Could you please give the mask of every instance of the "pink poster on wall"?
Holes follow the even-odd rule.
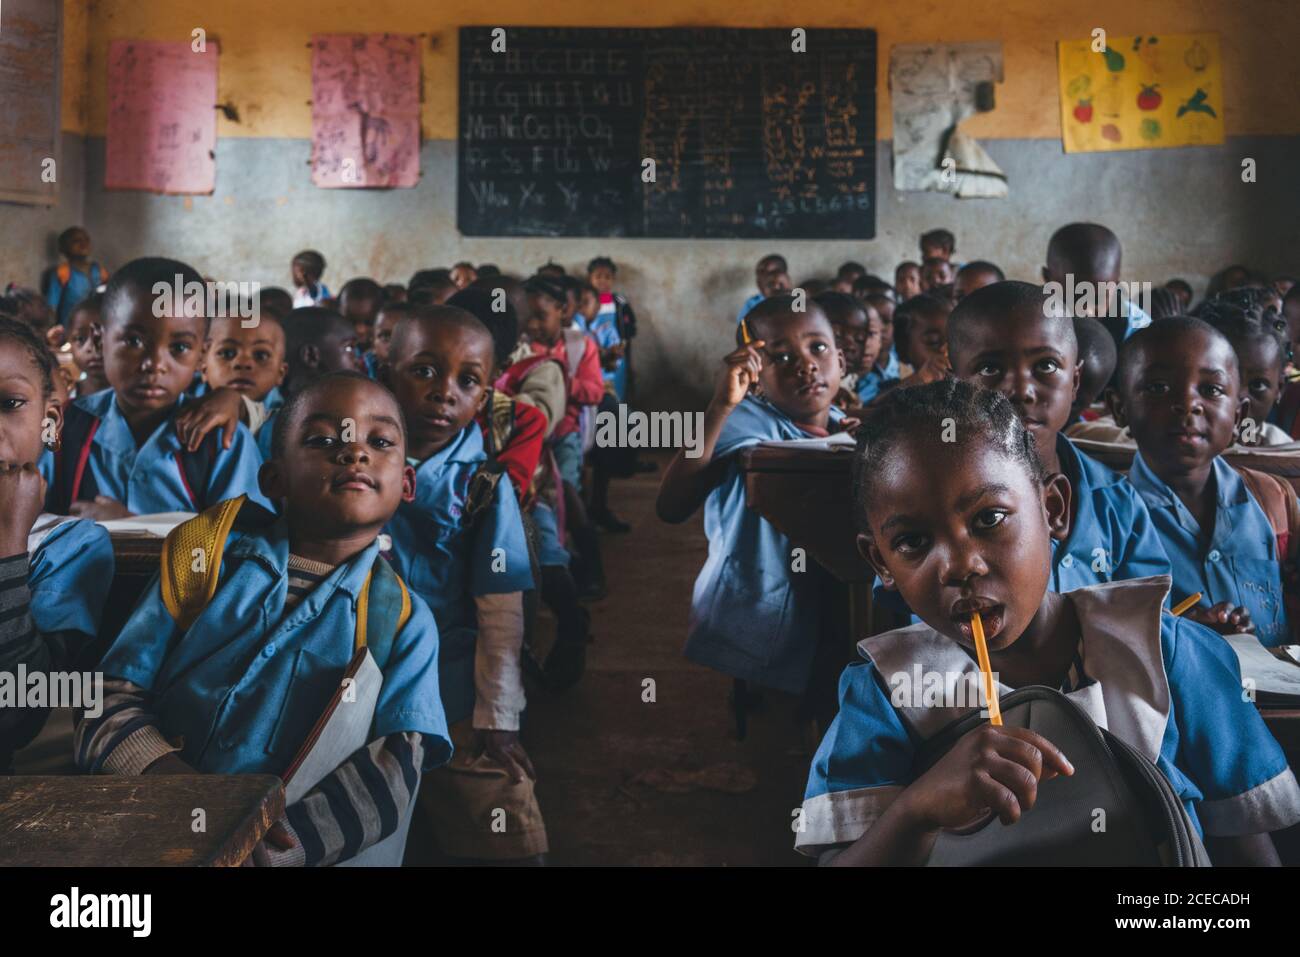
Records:
[[[372,188],[415,187],[419,177],[420,117],[420,47],[416,36],[343,34],[312,36],[312,113],[313,125],[312,180],[315,185],[328,188]]]
[[[194,52],[190,42],[115,40],[110,43],[108,67],[109,110],[107,127],[105,188],[134,189],[174,194],[211,194],[215,184],[215,158],[218,48],[215,42],[208,41],[204,52]]]

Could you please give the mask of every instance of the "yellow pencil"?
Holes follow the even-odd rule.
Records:
[[[748,345],[753,341],[748,328],[747,318],[741,320],[741,328],[743,344]]]
[[[992,676],[989,656],[981,619],[978,613],[972,614],[971,621],[972,631],[976,646],[978,662],[984,684],[987,707],[991,724],[995,726],[1002,726],[1002,721],[996,688]]]
[[[1203,596],[1202,592],[1196,592],[1179,603],[1173,608],[1171,612],[1174,617],[1180,616],[1192,607],[1196,605]]]

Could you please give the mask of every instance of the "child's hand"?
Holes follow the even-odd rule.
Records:
[[[241,413],[243,409],[243,399],[241,393],[227,387],[220,387],[182,406],[175,419],[178,434],[187,451],[193,452],[197,450],[208,433],[217,428],[223,429],[223,449],[231,448],[237,424],[241,421]]]
[[[985,724],[964,736],[942,759],[907,788],[903,796],[909,803],[909,815],[919,827],[928,830],[959,827],[971,823],[990,810],[1006,825],[1014,823],[1036,803],[1039,782],[1059,775],[1073,775],[1073,766],[1047,738],[1026,729]]]
[[[766,343],[762,340],[757,340],[730,353],[723,359],[724,370],[717,383],[715,390],[714,400],[728,408],[734,408],[746,397],[752,385],[757,384],[763,364],[763,353],[759,350]]]
[[[952,371],[946,353],[930,357],[906,379],[899,383],[900,387],[908,387],[922,385],[942,380],[949,377]]]
[[[290,833],[282,822],[283,819],[272,824],[249,856],[241,866],[272,866],[271,855],[291,850],[298,846],[298,842]]]
[[[861,418],[857,416],[845,416],[829,430],[833,433],[839,432],[852,434],[861,424]],[[862,409],[858,407],[854,411],[861,413]]]
[[[512,782],[517,784],[523,780],[525,773],[530,779],[536,780],[536,773],[531,761],[519,741],[519,732],[488,729],[474,729],[474,752],[476,756],[486,753],[493,761],[507,769],[510,774]]]
[[[107,496],[97,495],[93,501],[79,501],[72,503],[69,510],[72,515],[97,521],[104,521],[129,517],[133,515],[124,504]]]
[[[34,463],[17,464],[0,462],[0,557],[19,555],[27,551],[27,540],[33,525],[43,509],[47,485]]]
[[[1195,607],[1184,613],[1184,617],[1210,627],[1221,635],[1239,634],[1253,634],[1255,630],[1248,611],[1245,607],[1235,606],[1230,602],[1224,601],[1207,608]]]
[[[145,770],[144,774],[187,774],[191,775],[201,773],[180,758],[177,752],[169,752],[149,765]]]

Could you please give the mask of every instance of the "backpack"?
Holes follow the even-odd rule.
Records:
[[[1208,856],[1188,813],[1164,775],[1140,752],[1100,726],[1061,691],[1039,685],[1015,690],[1000,700],[1004,724],[1036,731],[1058,746],[1069,758],[1076,772],[1040,783],[1035,806],[1010,827],[1003,827],[993,815],[975,826],[941,832],[935,842],[928,866],[1210,866]],[[930,768],[965,735],[985,722],[977,710],[957,720],[924,744],[918,759],[917,775]]]
[[[274,520],[274,515],[247,501],[246,494],[216,504],[176,527],[166,536],[161,553],[159,581],[163,603],[182,631],[187,631],[211,601],[217,589],[224,550],[231,532],[242,513],[244,525],[264,525]],[[383,556],[377,556],[364,584],[357,603],[354,651],[367,646],[381,670],[386,667],[393,640],[411,617],[411,600],[407,586]],[[202,569],[195,571],[194,566],[198,551],[203,555]]]
[[[48,494],[49,510],[58,514],[68,514],[72,503],[78,501],[92,501],[99,492],[92,471],[87,468],[94,437],[102,420],[73,402],[64,407],[64,422],[60,436],[60,448],[54,455],[54,477]],[[174,456],[180,477],[195,511],[200,511],[201,499],[199,493],[207,489],[219,451],[217,429],[206,435],[199,448],[194,453],[179,449]]]
[[[1300,506],[1294,489],[1286,480],[1270,474],[1238,466],[1233,466],[1264,513],[1275,535],[1279,563],[1294,562],[1300,549]],[[1290,593],[1286,587],[1287,575],[1283,574],[1283,602],[1291,632],[1291,641],[1300,640],[1300,595]]]
[[[564,336],[567,364],[567,380],[571,381],[576,378],[586,348],[587,336],[576,328],[564,329]],[[594,406],[584,405],[579,408],[579,432],[582,442],[582,450],[584,454],[590,452],[595,443],[596,425],[596,410]]]

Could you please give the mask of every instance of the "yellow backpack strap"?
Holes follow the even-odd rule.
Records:
[[[382,557],[376,557],[358,597],[354,652],[368,646],[380,667],[385,667],[394,638],[404,628],[412,613],[410,594],[403,580]],[[375,604],[371,608],[372,597]]]
[[[215,595],[226,540],[235,520],[248,496],[242,495],[220,502],[174,528],[165,538],[160,561],[160,591],[165,606],[183,632],[188,629]]]

